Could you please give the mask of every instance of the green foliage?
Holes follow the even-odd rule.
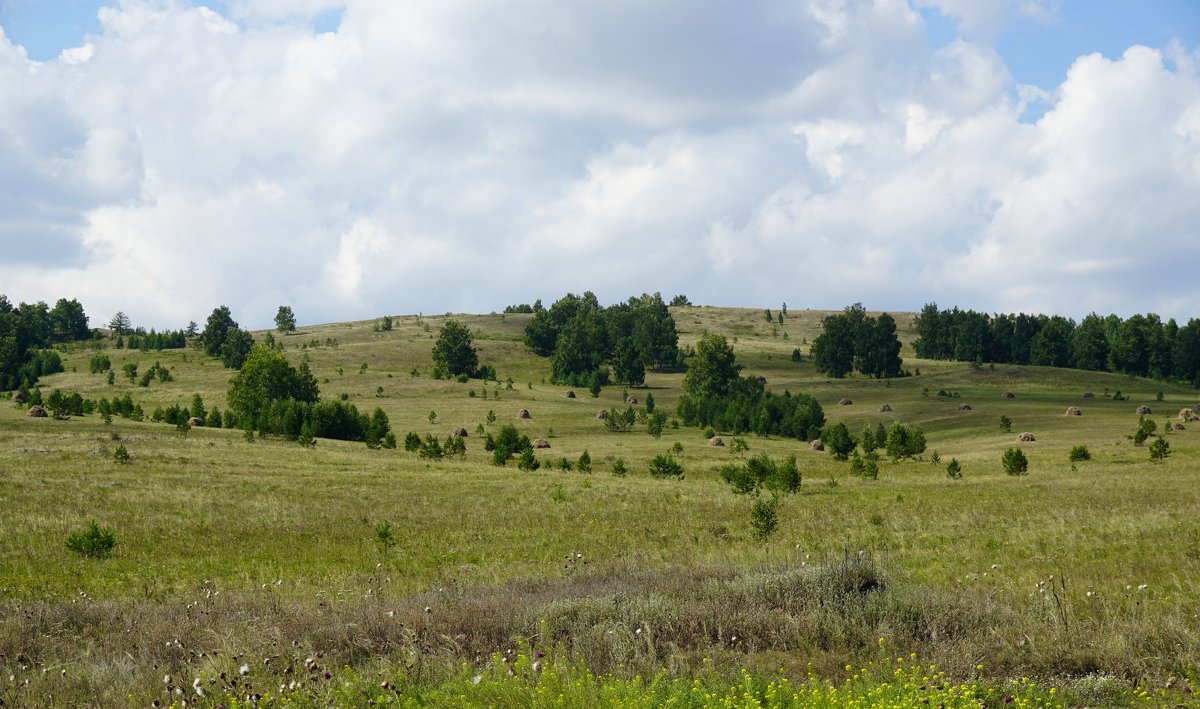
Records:
[[[687,371],[683,381],[683,388],[686,395],[695,399],[722,398],[728,394],[732,383],[739,378],[740,366],[736,364],[736,359],[732,348],[722,335],[710,335],[701,339],[696,348],[695,356],[689,360]]]
[[[493,439],[489,437],[492,445],[493,463],[504,466],[512,456],[521,453],[526,450],[532,450],[532,443],[528,437],[520,433],[516,427],[510,424],[505,424]]]
[[[252,336],[239,328],[237,322],[233,320],[229,308],[225,306],[219,306],[211,313],[199,338],[201,345],[209,356],[221,359],[226,367],[235,369],[240,368],[254,344]]]
[[[758,541],[765,542],[778,527],[778,509],[780,497],[773,495],[768,498],[757,498],[751,507],[751,526],[753,535]]]
[[[365,442],[368,448],[374,449],[382,446],[385,437],[390,431],[390,422],[388,417],[384,411],[380,408],[376,407],[371,416],[365,432]]]
[[[672,455],[656,455],[651,460],[649,464],[649,470],[651,475],[656,478],[673,477],[679,478],[683,476],[684,472],[681,464]]]
[[[666,413],[660,410],[654,410],[648,415],[646,424],[647,428],[647,433],[656,438],[660,438],[667,422],[667,417]]]
[[[1007,475],[1013,476],[1024,475],[1028,473],[1028,460],[1024,453],[1018,448],[1007,448],[1002,457],[1002,465]]]
[[[291,307],[286,305],[280,305],[274,319],[277,331],[282,333],[291,332],[296,330],[296,319],[293,311]]]
[[[917,426],[895,421],[887,432],[885,442],[885,449],[887,453],[893,460],[897,460],[914,457],[923,453],[926,448],[926,441],[923,431]]]
[[[869,317],[860,302],[847,307],[842,314],[825,317],[822,323],[822,333],[813,342],[811,349],[813,360],[818,370],[833,378],[842,378],[856,369],[863,374],[879,378],[900,376],[902,361],[899,356],[901,346],[896,333],[896,323],[891,315],[884,313],[877,318]]]
[[[121,465],[125,465],[131,463],[131,456],[126,448],[123,444],[118,446],[114,452],[113,459],[114,463]]]
[[[518,460],[517,466],[520,470],[527,471],[535,471],[539,469],[541,464],[534,454],[532,448],[522,450]]]
[[[478,357],[473,345],[473,337],[470,330],[455,320],[448,320],[443,326],[435,343],[432,354],[434,364],[433,373],[436,378],[444,378],[475,374],[478,364]]]
[[[1069,451],[1069,461],[1073,463],[1090,460],[1091,456],[1090,452],[1087,446],[1082,444],[1077,444]]]
[[[1142,446],[1146,440],[1155,434],[1157,430],[1157,425],[1152,419],[1140,415],[1137,429],[1131,437],[1133,442],[1137,446]]]
[[[96,354],[91,357],[89,361],[89,371],[94,374],[109,371],[111,368],[111,360],[107,354]]]
[[[612,475],[619,477],[626,477],[628,470],[623,458],[617,458],[612,465]]]
[[[956,458],[951,458],[946,468],[947,476],[952,479],[962,479],[962,467]]]
[[[299,368],[293,367],[282,353],[260,345],[252,349],[245,359],[242,368],[230,381],[226,397],[228,405],[240,419],[252,425],[276,402],[287,401],[311,404],[318,401],[319,389],[315,378],[308,369],[307,363],[302,362]]]
[[[115,536],[109,528],[100,528],[94,520],[85,531],[71,533],[67,538],[65,544],[68,549],[89,558],[105,558],[111,556],[116,544]]]
[[[847,460],[857,444],[844,422],[839,421],[825,428],[822,432],[820,439],[836,460],[843,461]]]
[[[420,449],[422,440],[419,434],[410,431],[405,435],[404,444],[404,450],[407,452],[416,452]]]
[[[387,556],[392,548],[398,543],[390,523],[385,521],[376,525],[374,529],[374,540],[379,547],[382,555]]]
[[[720,479],[729,485],[735,494],[759,493],[763,488],[776,494],[797,492],[801,485],[801,476],[794,456],[776,461],[763,452],[743,463],[731,463],[721,466],[718,472]]]
[[[421,458],[432,460],[441,460],[445,452],[439,439],[431,434],[426,434],[419,447],[418,452]]]
[[[682,294],[677,294],[671,299],[670,304],[671,307],[690,307],[692,304],[686,295]]]
[[[1012,422],[1010,418],[1006,415],[1001,415],[999,419],[999,424],[1001,431],[1006,433],[1010,433],[1012,428]]]
[[[1163,436],[1158,436],[1149,448],[1149,453],[1151,461],[1156,462],[1163,462],[1170,454],[1170,445]]]
[[[590,473],[592,470],[592,462],[591,457],[586,448],[580,455],[576,464],[577,469],[581,472]]]
[[[794,348],[791,354],[791,361],[797,363],[802,362],[802,356],[801,352],[798,348]]]
[[[609,415],[604,420],[605,429],[610,432],[626,432],[630,430],[636,421],[637,415],[635,410],[631,404],[624,410],[615,408],[609,412]]]
[[[864,453],[870,453],[885,444],[886,440],[886,432],[882,441],[877,439],[874,427],[868,424],[863,430],[859,437],[859,444]]]

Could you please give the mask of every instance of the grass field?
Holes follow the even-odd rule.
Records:
[[[781,670],[792,685],[853,682],[863,696],[895,689],[896,658],[935,664],[948,687],[976,686],[989,707],[1009,696],[1029,705],[1188,705],[1200,660],[1200,423],[1166,434],[1172,455],[1159,465],[1130,441],[1140,404],[1151,407],[1160,432],[1198,399],[1197,390],[1122,376],[1045,368],[971,366],[916,360],[911,349],[911,316],[897,315],[909,378],[827,380],[816,373],[807,356],[824,312],[792,312],[782,328],[752,309],[673,308],[682,345],[714,332],[730,337],[745,374],[766,376],[770,388],[816,395],[830,422],[845,421],[854,434],[876,421],[918,423],[929,441],[922,461],[882,462],[878,481],[855,478],[847,465],[798,441],[747,436],[748,454],[796,455],[804,482],[781,506],[779,529],[764,543],[750,534],[750,501],[720,484],[716,469],[739,455],[710,445],[696,428],[608,433],[594,414],[623,402],[620,386],[571,399],[547,380],[549,367],[520,344],[527,315],[455,316],[475,332],[480,361],[495,365],[500,383],[434,381],[430,351],[444,317],[399,316],[391,332],[375,332],[369,322],[309,326],[281,339],[293,364],[306,355],[325,398],[344,395],[362,411],[382,407],[396,432],[445,435],[458,425],[470,431],[465,459],[430,462],[409,453],[323,439],[312,450],[281,440],[246,440],[241,431],[195,428],[185,436],[166,424],[97,418],[31,419],[13,405],[0,406],[0,697],[7,705],[147,705],[156,700],[232,706],[256,693],[281,705],[362,705],[366,699],[438,704],[560,705],[539,692],[566,692],[576,704],[697,705],[765,696]],[[222,410],[230,371],[195,349],[145,353],[107,348],[118,381],[87,373],[92,348],[63,353],[66,370],[41,383],[94,398],[129,393],[147,411],[199,395]],[[536,473],[492,465],[476,431],[510,424],[551,442]],[[63,542],[93,521],[112,530],[118,543],[110,559],[85,559]],[[645,387],[627,393],[673,412],[683,375],[650,373]],[[124,362],[157,363],[170,368],[174,381],[138,387],[119,375]],[[652,479],[647,461],[679,444],[683,480]],[[1000,454],[1020,446],[1031,461],[1028,476],[1006,476]],[[594,462],[591,474],[558,469],[586,449]],[[500,666],[525,667],[528,676],[516,691]],[[378,545],[376,528],[390,523],[396,544]],[[1072,464],[1067,453],[1083,443],[1093,459]],[[980,706],[956,695],[933,697],[948,706]],[[951,456],[964,465],[961,481],[945,476]],[[917,702],[897,693],[863,705]],[[630,468],[626,478],[610,474],[618,457]],[[113,461],[117,445],[131,453],[128,465]],[[1036,443],[1016,443],[1022,431],[1035,433]]]

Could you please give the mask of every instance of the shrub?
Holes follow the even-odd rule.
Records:
[[[591,458],[586,448],[581,454],[577,462],[577,467],[580,472],[590,473],[592,470],[592,463]]]
[[[114,452],[113,459],[115,463],[123,465],[130,463],[131,457],[124,445],[119,445]]]
[[[864,479],[877,480],[879,476],[878,457],[876,453],[872,452],[866,454],[863,459],[863,466],[861,475]]]
[[[766,541],[778,526],[778,509],[779,497],[773,495],[768,499],[757,499],[751,508],[751,525],[754,537],[760,541]]]
[[[952,479],[962,479],[962,469],[960,463],[954,458],[951,459],[947,465],[947,476]]]
[[[569,459],[564,456],[559,460],[559,466],[562,471],[571,471],[573,468],[573,463]]]
[[[740,437],[734,437],[730,443],[729,449],[732,454],[740,454],[749,450],[749,446],[746,440]]]
[[[67,548],[84,556],[94,558],[104,558],[110,556],[116,544],[115,536],[109,528],[101,528],[93,521],[86,530],[70,534],[67,538],[65,543]]]
[[[1069,454],[1069,458],[1070,462],[1077,462],[1089,460],[1092,458],[1089,450],[1086,445],[1080,444],[1072,448]]]
[[[654,410],[649,413],[646,424],[648,433],[655,438],[660,438],[667,422],[667,414],[660,410]]]
[[[1163,462],[1170,454],[1170,446],[1166,439],[1160,436],[1151,444],[1149,451],[1151,461],[1156,462]]]
[[[1004,453],[1002,457],[1002,464],[1007,475],[1014,476],[1027,474],[1028,470],[1028,460],[1024,453],[1018,448],[1008,448]]]
[[[438,439],[431,434],[427,434],[419,446],[419,456],[423,458],[434,460],[439,460],[443,457],[444,451]]]
[[[389,551],[397,542],[396,537],[389,522],[382,522],[375,527],[374,536],[374,540],[380,547],[382,553],[386,556]]]
[[[723,465],[719,470],[719,478],[730,486],[735,494],[748,494],[753,492],[757,489],[759,481],[746,465],[732,464]]]
[[[658,455],[650,460],[650,472],[653,477],[683,477],[683,471],[682,466],[670,455]]]
[[[625,477],[627,474],[627,468],[623,458],[618,458],[613,462],[612,469],[612,474],[618,477]]]
[[[825,429],[822,433],[820,439],[830,451],[836,460],[843,461],[848,459],[851,451],[855,450],[856,444],[845,423],[839,421]]]
[[[999,425],[1001,430],[1006,433],[1011,433],[1012,422],[1010,418],[1006,415],[1001,415],[999,421]]]
[[[421,439],[418,433],[409,431],[406,435],[404,441],[404,449],[408,452],[415,452],[419,450],[421,446]]]
[[[924,452],[927,444],[923,432],[919,427],[896,421],[888,430],[885,443],[885,449],[888,455],[894,460],[913,457]]]
[[[532,449],[525,449],[521,454],[518,460],[517,466],[520,470],[527,471],[537,471],[540,467],[540,463],[534,454]]]

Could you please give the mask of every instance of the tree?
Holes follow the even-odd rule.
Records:
[[[1152,462],[1163,462],[1170,454],[1170,446],[1166,439],[1160,436],[1151,445],[1149,451]]]
[[[252,348],[246,357],[239,372],[231,379],[226,397],[228,406],[246,426],[252,426],[255,420],[272,402],[290,399],[301,403],[316,403],[319,391],[316,380],[304,363],[299,369],[292,367],[283,354],[261,345]]]
[[[443,326],[433,348],[434,376],[440,378],[474,374],[478,366],[478,356],[472,344],[473,338],[470,330],[455,320],[449,320]]]
[[[1028,460],[1024,453],[1018,448],[1007,448],[1002,457],[1002,464],[1006,473],[1011,476],[1023,475],[1028,473]]]
[[[254,345],[254,341],[251,334],[235,326],[227,332],[220,350],[220,356],[224,365],[228,368],[237,369],[241,368],[244,361]]]
[[[1107,367],[1108,353],[1108,345],[1104,320],[1094,313],[1086,316],[1074,331],[1071,338],[1071,358],[1073,366],[1080,369],[1096,371],[1105,371]]]
[[[734,352],[723,335],[710,335],[705,337],[697,344],[695,357],[689,362],[687,372],[683,380],[683,387],[687,395],[698,398],[713,396],[720,397],[728,393],[732,382],[738,378],[741,367],[736,364]]]
[[[118,311],[109,322],[109,327],[115,335],[124,335],[132,332],[132,326],[129,317],[122,311]]]
[[[922,430],[918,426],[905,424],[899,421],[895,421],[887,432],[884,447],[888,455],[894,460],[913,457],[922,454],[926,447],[926,440]]]
[[[274,320],[278,331],[282,333],[296,331],[296,320],[291,306],[280,305]]]
[[[825,446],[829,449],[836,460],[843,461],[847,460],[851,451],[855,449],[856,443],[844,422],[840,421],[828,427],[822,432],[821,439]]]
[[[682,294],[677,294],[670,300],[670,306],[675,307],[690,307],[692,304],[686,295]]]
[[[76,300],[59,299],[54,308],[49,314],[51,325],[52,337],[59,341],[84,340],[90,336],[90,331],[88,327],[88,319],[81,304]]]
[[[233,320],[230,310],[227,306],[222,305],[214,309],[208,318],[205,327],[200,336],[200,340],[206,353],[212,357],[220,357],[222,348],[230,330],[238,328],[238,324]]]
[[[843,314],[826,317],[822,320],[823,332],[813,342],[811,349],[812,359],[818,370],[833,378],[843,378],[853,370],[857,339],[859,335],[857,324],[853,319]]]

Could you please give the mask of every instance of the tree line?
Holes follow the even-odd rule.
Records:
[[[581,296],[569,293],[546,309],[534,310],[534,316],[525,329],[525,344],[537,355],[551,358],[551,380],[559,384],[597,388],[608,383],[611,378],[628,385],[638,386],[644,383],[647,368],[659,371],[682,367],[675,323],[659,293],[630,298],[625,302],[602,308],[593,292],[588,291]]]
[[[1163,322],[1157,314],[1136,314],[1124,319],[1116,315],[1100,316],[1093,312],[1078,323],[1062,316],[1031,315],[1023,313],[990,315],[970,310],[940,310],[935,302],[924,306],[914,322],[918,338],[913,343],[917,356],[929,359],[1065,367],[1186,382],[1200,388],[1200,319],[1192,318],[1181,328],[1173,318]]]
[[[75,299],[59,299],[53,308],[40,301],[34,304],[21,303],[15,307],[4,294],[0,294],[0,390],[31,389],[40,376],[62,371],[61,361],[57,353],[48,350],[53,344],[88,339],[92,336],[87,317],[81,304]]]
[[[895,320],[889,313],[882,313],[877,317],[868,316],[864,307],[860,302],[846,307],[843,313],[826,317],[822,322],[823,332],[812,342],[811,353],[814,363],[818,370],[833,378],[842,378],[853,371],[877,378],[889,378],[903,375],[902,360],[899,356],[901,345],[898,339]]]

